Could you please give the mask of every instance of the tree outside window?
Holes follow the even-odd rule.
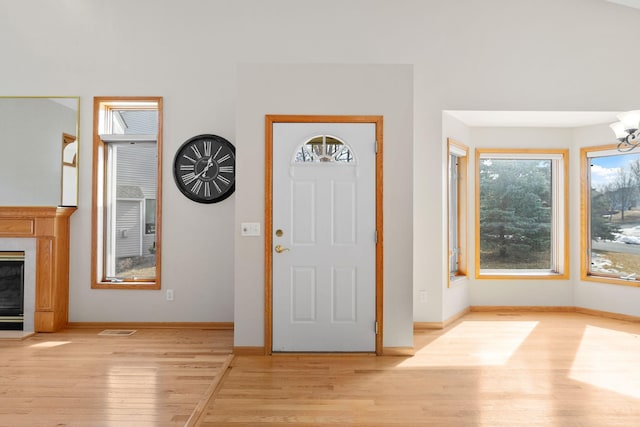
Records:
[[[509,152],[484,150],[480,149],[478,157],[477,168],[477,277],[484,277],[494,275],[501,277],[512,275],[520,277],[530,275],[538,277],[543,275],[554,276],[563,275],[566,262],[566,219],[565,210],[566,188],[565,174],[566,166],[566,152],[535,152],[531,149],[524,152]]]
[[[583,224],[583,243],[582,278],[586,280],[610,281],[619,284],[639,285],[640,267],[640,156],[637,152],[621,153],[612,146],[587,148],[582,150],[584,188],[582,190],[584,207],[581,213]]]

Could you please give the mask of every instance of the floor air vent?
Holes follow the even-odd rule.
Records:
[[[137,331],[135,330],[103,330],[103,331],[98,334],[98,335],[109,336],[129,336],[135,333]]]

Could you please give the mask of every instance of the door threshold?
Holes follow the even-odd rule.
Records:
[[[306,352],[274,352],[270,355],[275,356],[376,356],[375,351],[367,352],[321,352],[310,351]]]

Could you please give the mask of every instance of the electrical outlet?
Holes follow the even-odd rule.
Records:
[[[423,303],[426,303],[427,301],[427,291],[425,290],[420,290],[419,293],[419,301]]]
[[[171,289],[167,289],[166,294],[166,300],[169,301],[173,301],[174,299],[174,291]]]

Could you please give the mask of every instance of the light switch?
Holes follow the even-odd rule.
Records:
[[[260,223],[241,223],[241,235],[244,236],[260,236]]]

